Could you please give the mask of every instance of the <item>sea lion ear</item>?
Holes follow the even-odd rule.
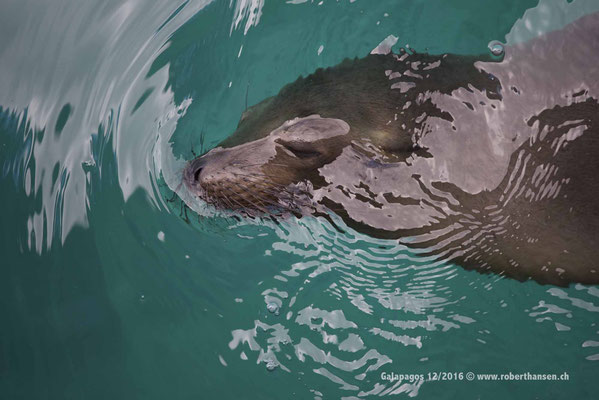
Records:
[[[259,105],[255,105],[253,106],[252,106],[243,111],[237,125],[238,128],[244,123],[255,110],[255,108]]]
[[[242,112],[239,123],[240,123],[247,119],[256,109],[261,103],[258,103],[258,104],[251,106],[247,108]]]
[[[248,116],[250,112],[251,108],[249,108],[242,112],[240,119],[240,123],[244,121]]]
[[[252,106],[243,111],[238,122],[237,128],[239,128],[248,118],[252,112],[252,108],[255,106]]]
[[[238,127],[246,120],[247,120],[250,115],[256,112],[262,112],[267,109],[269,105],[270,105],[274,98],[275,97],[270,97],[260,102],[247,108],[242,112],[240,119],[238,123]]]

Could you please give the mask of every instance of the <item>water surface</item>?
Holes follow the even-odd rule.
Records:
[[[596,398],[599,367],[598,287],[578,285],[562,288],[506,279],[420,258],[392,241],[376,240],[349,230],[341,234],[325,220],[310,218],[278,224],[186,215],[175,195],[183,162],[212,147],[233,132],[244,108],[276,93],[285,84],[320,67],[333,66],[344,59],[364,56],[390,34],[399,37],[398,45],[436,53],[481,54],[492,39],[514,44],[559,27],[599,8],[594,1],[330,1],[234,1],[132,2],[57,1],[43,5],[30,1],[3,3],[0,14],[0,183],[2,275],[0,286],[0,397],[13,399],[116,398],[362,398],[374,395],[431,398]],[[568,382],[387,382],[380,373],[419,374],[442,371],[485,373],[569,373]]]

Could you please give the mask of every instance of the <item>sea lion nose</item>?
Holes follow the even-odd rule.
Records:
[[[198,167],[194,173],[194,180],[197,182],[199,182],[201,173],[203,168],[204,167],[200,167],[202,166]]]
[[[200,158],[196,158],[190,162],[185,169],[184,178],[185,182],[189,188],[197,185],[201,185],[202,172],[205,166],[205,160]]]

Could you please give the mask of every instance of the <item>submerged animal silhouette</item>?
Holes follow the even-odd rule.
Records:
[[[584,17],[560,30],[506,49],[504,60],[495,62],[488,56],[429,55],[405,52],[369,55],[365,58],[345,61],[335,67],[321,69],[284,87],[280,92],[245,111],[234,134],[206,154],[189,162],[182,177],[189,192],[214,206],[247,215],[323,215],[332,210],[350,227],[376,237],[397,239],[425,255],[441,258],[483,272],[495,272],[520,280],[532,278],[538,282],[565,285],[571,282],[598,283],[599,227],[599,13]]]

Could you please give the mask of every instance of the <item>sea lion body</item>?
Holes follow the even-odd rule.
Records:
[[[571,282],[599,283],[599,175],[599,13],[584,17],[562,29],[507,49],[501,63],[488,57],[416,54],[374,54],[316,72],[283,88],[279,94],[245,111],[236,132],[215,149],[187,164],[183,179],[187,190],[217,207],[252,215],[270,215],[284,213],[321,215],[329,210],[339,215],[348,226],[377,237],[397,239],[425,255],[441,258],[483,272],[495,272],[521,280],[532,278],[539,282],[566,285]]]

